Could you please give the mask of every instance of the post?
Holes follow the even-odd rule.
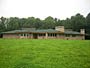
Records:
[[[80,32],[82,35],[82,40],[86,39],[85,38],[85,29],[81,29]]]
[[[85,34],[85,29],[81,29],[80,32],[81,34]]]
[[[46,40],[48,37],[48,33],[46,31],[45,37],[46,35]]]

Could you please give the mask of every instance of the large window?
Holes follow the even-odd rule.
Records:
[[[57,34],[60,36],[64,36],[64,34]]]
[[[27,34],[24,34],[24,36],[27,36]]]
[[[23,36],[23,34],[20,34],[20,36]]]
[[[72,35],[72,37],[76,37],[76,35]]]
[[[68,34],[66,34],[66,37],[70,37],[70,35]]]
[[[29,36],[29,34],[23,33],[21,34],[19,35],[21,36]]]
[[[45,34],[37,34],[40,36],[45,36]]]
[[[53,33],[49,33],[48,36],[55,37],[56,37],[57,34]]]

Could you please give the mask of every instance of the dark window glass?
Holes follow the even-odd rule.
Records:
[[[53,35],[56,36],[58,34]]]
[[[23,34],[20,35],[23,36]]]
[[[47,35],[50,36],[50,34]]]
[[[76,37],[76,35],[72,35],[72,37]]]
[[[23,35],[26,36],[26,34]]]
[[[70,35],[68,34],[66,34],[66,37],[70,37]]]

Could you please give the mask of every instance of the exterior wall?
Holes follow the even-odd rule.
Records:
[[[38,34],[37,35],[37,39],[46,39],[46,34],[40,34],[42,35]]]
[[[37,39],[46,39],[47,38],[47,34],[45,33],[37,33]]]
[[[23,36],[19,35],[19,38],[23,38],[21,39],[26,38],[33,39],[33,34],[28,35],[30,36]]]
[[[20,37],[16,34],[3,34],[3,38],[18,38]]]
[[[47,36],[48,39],[56,39],[57,38],[57,34],[53,33],[48,33]]]
[[[71,34],[70,37],[65,37],[66,40],[84,40],[85,39],[84,36],[80,35],[77,35],[74,37],[73,38]]]
[[[55,35],[53,36],[54,35],[49,35],[48,33],[47,38],[48,39],[64,39],[64,35],[63,34],[59,34],[55,33],[57,34],[53,33],[51,33]]]
[[[63,35],[59,36],[57,35],[55,36],[48,36],[48,39],[64,39],[64,36]]]
[[[57,34],[57,39],[65,39],[65,35],[63,34]]]
[[[55,26],[55,30],[62,32],[66,31],[64,30],[64,26],[57,26],[56,28]]]
[[[32,34],[31,36],[22,36],[19,34],[3,34],[3,38],[22,38],[20,39],[25,38],[33,38]]]
[[[19,36],[19,38],[28,38],[30,37],[24,36]]]
[[[59,35],[61,34],[57,34],[56,36],[48,36],[47,34],[47,38],[46,38],[46,34],[45,36],[41,36],[37,35],[37,39],[61,39],[70,40],[84,40],[85,38],[85,36],[83,35],[77,35],[74,37],[71,35],[70,34],[67,38],[67,36],[63,34]],[[3,34],[3,38],[25,38],[34,39],[33,34],[32,34],[28,36],[21,36],[18,34]]]
[[[74,38],[71,34],[69,37],[65,37],[67,36],[62,34],[60,35],[61,34],[57,34],[57,36],[52,37],[54,36],[48,36],[48,39],[59,39],[72,40],[84,40],[85,38],[85,36],[83,35],[76,35]]]
[[[56,39],[57,37],[48,36],[48,39]]]
[[[80,29],[80,33],[83,34],[85,34],[85,29]]]

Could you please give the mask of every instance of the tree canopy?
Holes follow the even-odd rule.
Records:
[[[85,17],[79,13],[78,12],[75,16],[71,16],[71,18],[66,18],[65,20],[61,20],[56,18],[54,18],[50,16],[47,17],[43,20],[42,20],[39,18],[32,17],[24,18],[12,17],[8,18],[2,17],[0,19],[0,32],[4,32],[10,30],[15,30],[23,28],[30,28],[45,29],[54,28],[56,26],[62,26],[62,25],[66,27],[64,28],[72,29],[78,31],[81,29],[85,29],[87,34],[88,32],[90,35],[90,13]]]

